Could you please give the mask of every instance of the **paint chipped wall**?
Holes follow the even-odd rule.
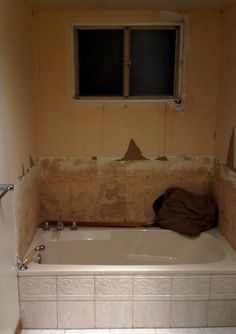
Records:
[[[35,17],[37,30],[37,51],[39,63],[40,119],[40,156],[81,156],[88,157],[92,156],[105,157],[121,156],[126,150],[129,142],[132,137],[142,151],[144,156],[188,155],[212,155],[214,150],[214,137],[217,102],[220,52],[220,30],[221,14],[217,12],[196,12],[180,14],[161,12],[118,12],[110,11],[98,12],[45,12],[37,13]],[[134,24],[155,24],[159,22],[170,20],[185,20],[184,57],[183,105],[178,109],[175,104],[158,101],[74,101],[73,96],[73,25]]]
[[[32,167],[28,173],[21,177],[15,185],[14,192],[14,213],[16,226],[17,240],[17,252],[20,256],[24,255],[32,239],[36,229],[40,222],[40,210],[39,187],[39,162],[33,167]]]
[[[236,35],[235,23],[236,21],[236,5],[227,8],[223,13],[222,46],[221,79],[221,83],[218,104],[219,102],[219,107],[217,115],[216,138],[216,156],[217,160],[215,168],[214,183],[214,192],[220,209],[219,226],[221,231],[226,238],[236,250],[236,212],[235,208],[236,198],[236,152],[235,137],[236,115]]]
[[[43,219],[54,220],[60,219],[67,221],[93,222],[95,224],[117,222],[121,225],[135,224],[142,225],[150,224],[154,219],[152,204],[156,198],[162,194],[168,187],[179,186],[199,194],[205,194],[211,192],[213,168],[213,158],[206,157],[189,159],[188,157],[174,157],[158,160],[151,158],[147,160],[133,160],[125,161],[118,158],[81,159],[77,158],[41,158],[40,165],[41,174],[40,181],[40,200]]]

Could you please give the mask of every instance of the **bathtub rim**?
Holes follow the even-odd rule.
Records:
[[[218,229],[219,228],[214,228],[204,233],[209,234],[218,240],[226,256],[225,258],[215,263],[197,264],[188,264],[156,265],[91,265],[43,264],[30,263],[28,271],[22,271],[18,270],[18,276],[55,276],[98,275],[155,275],[159,276],[166,275],[192,275],[227,274],[236,274],[236,253]],[[87,228],[83,227],[82,230],[93,229],[105,230],[111,228],[99,227]],[[140,230],[147,230],[147,228],[137,228]],[[160,230],[156,226],[151,229]],[[116,228],[111,229],[130,229],[128,228]]]

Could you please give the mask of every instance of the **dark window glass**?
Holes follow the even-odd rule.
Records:
[[[123,29],[95,29],[85,30],[81,29],[76,31],[78,60],[77,74],[79,79],[78,82],[78,90],[77,95],[82,96],[123,96],[123,53],[124,33]]]
[[[174,96],[175,55],[176,29],[132,29],[130,35],[130,58],[131,62],[130,73],[129,96]]]

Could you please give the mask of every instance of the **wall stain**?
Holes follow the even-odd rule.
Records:
[[[233,127],[232,133],[230,139],[228,151],[227,157],[227,161],[226,164],[228,168],[234,171],[236,171],[236,169],[234,165],[234,130],[235,130]]]
[[[143,155],[140,149],[132,138],[131,139],[128,148],[128,149],[123,158],[117,160],[117,161],[121,161],[138,160],[150,160],[143,156]]]

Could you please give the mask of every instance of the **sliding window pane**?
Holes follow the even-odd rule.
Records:
[[[77,95],[82,96],[123,96],[123,36],[124,34],[123,29],[92,29],[84,30],[77,30],[77,50],[79,57],[77,72],[77,78],[79,78]]]
[[[174,96],[174,86],[175,64],[176,29],[132,29],[130,35],[131,42],[130,49],[130,57],[131,61],[130,74],[130,96]]]

